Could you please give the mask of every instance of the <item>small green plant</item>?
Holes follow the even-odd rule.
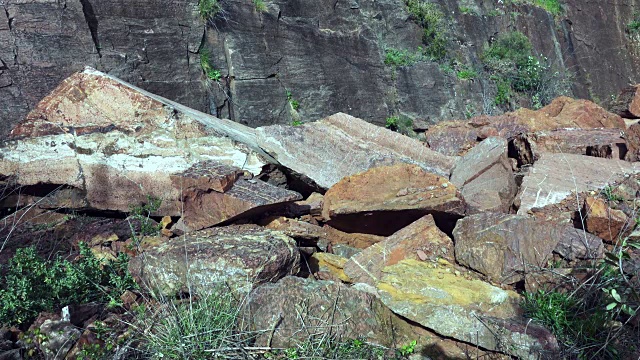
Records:
[[[619,202],[624,200],[625,199],[621,196],[615,193],[615,189],[612,186],[608,185],[604,187],[602,191],[602,195],[610,202]]]
[[[405,50],[390,48],[386,50],[384,63],[395,68],[403,66],[408,66],[412,65],[419,60],[419,55],[408,50]]]
[[[293,110],[296,111],[298,110],[300,106],[299,102],[295,99],[294,99],[292,94],[290,90],[286,90],[286,93],[287,99]]]
[[[254,5],[257,12],[265,12],[267,9],[266,5],[264,1],[265,0],[253,0]]]
[[[220,12],[221,8],[217,0],[199,0],[198,5],[198,10],[202,18],[206,21],[212,18]]]
[[[401,346],[398,350],[401,356],[408,356],[414,353],[417,342],[415,339],[408,344]]]
[[[200,51],[200,62],[201,66],[207,78],[213,81],[219,81],[222,77],[221,72],[215,68],[212,64],[209,51],[203,47]]]
[[[416,21],[423,28],[423,35],[422,39],[425,46],[424,51],[425,55],[429,56],[432,60],[440,60],[446,57],[448,44],[446,23],[444,14],[437,4],[421,0],[404,0],[408,11]]]
[[[541,8],[545,10],[553,15],[560,15],[562,12],[562,7],[559,0],[529,0],[530,3]]]
[[[135,289],[136,285],[131,276],[125,268],[129,258],[123,253],[117,260],[102,264],[100,260],[96,258],[86,244],[79,243],[79,260],[72,262],[58,258],[54,260],[46,261],[37,255],[35,248],[31,247],[18,249],[9,263],[7,274],[2,278],[0,292],[0,323],[11,325],[19,325],[27,323],[34,319],[40,311],[51,311],[62,306],[73,304],[79,304],[95,301],[105,302],[112,298],[118,298],[126,289]]]
[[[630,33],[635,33],[633,34],[640,32],[640,13],[635,12],[634,11],[633,18],[627,25],[627,31]]]
[[[471,8],[467,6],[459,6],[459,11],[462,13],[460,14],[471,15],[475,14],[475,11]]]
[[[158,211],[162,203],[161,199],[150,196],[147,196],[147,202],[141,205],[135,206],[130,206],[130,216],[133,222],[129,222],[133,239],[136,244],[141,241],[141,237],[148,236],[156,236],[160,231],[162,227],[151,219],[151,216],[154,212]],[[135,225],[139,225],[139,229],[135,229]]]
[[[386,118],[385,125],[385,127],[389,129],[394,131],[397,130],[398,126],[399,118],[398,116],[393,116]]]
[[[291,124],[293,126],[300,126],[304,124],[301,120],[295,119],[297,120],[293,120]]]
[[[310,339],[294,347],[278,350],[272,350],[265,354],[264,358],[283,359],[333,359],[337,360],[348,359],[368,359],[377,360],[388,359],[388,360],[405,358],[405,356],[395,356],[387,354],[389,349],[371,344],[361,339],[352,339],[340,340],[333,337],[322,337],[324,338]]]
[[[474,79],[479,75],[476,71],[471,68],[469,68],[465,67],[457,72],[456,75],[458,79],[463,80],[470,80]]]

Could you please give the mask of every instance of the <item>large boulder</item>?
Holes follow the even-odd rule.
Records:
[[[453,232],[455,245],[456,260],[461,264],[487,276],[491,280],[498,283],[512,283],[522,280],[526,272],[547,267],[547,263],[551,260],[553,251],[569,260],[580,259],[593,259],[602,257],[603,251],[602,240],[581,230],[565,225],[549,222],[539,221],[533,218],[513,215],[490,213],[485,213],[466,217],[458,222]]]
[[[338,113],[318,121],[294,127],[279,125],[257,128],[259,146],[276,158],[284,166],[309,178],[321,188],[328,189],[345,177],[359,173],[375,167],[400,163],[414,164],[429,172],[446,177],[450,175],[455,159],[432,151],[419,141],[381,127],[370,124],[360,119],[342,113]]]
[[[181,237],[168,240],[148,249],[130,260],[129,269],[138,282],[145,288],[158,291],[167,295],[172,295],[182,291],[200,293],[216,290],[218,285],[224,284],[234,290],[248,292],[255,285],[273,281],[298,272],[300,256],[294,240],[279,232],[261,228],[254,225],[241,225],[197,231]]]
[[[528,324],[519,316],[520,310],[518,305],[520,298],[517,293],[499,288],[478,280],[470,280],[458,274],[449,266],[439,266],[414,260],[404,260],[396,264],[383,269],[383,277],[377,285],[382,302],[394,312],[443,336],[473,344],[485,349],[499,351],[524,359],[538,359],[541,354],[557,350],[557,344],[554,338],[547,330],[533,324]]]
[[[594,191],[599,192],[610,184],[620,182],[627,176],[640,173],[640,164],[617,160],[592,157],[580,155],[556,153],[544,153],[524,178],[516,201],[518,205],[518,214],[523,215],[534,209],[555,206],[562,203],[570,207],[570,211],[576,212],[581,210],[582,202],[577,200],[577,194]]]
[[[246,299],[241,314],[245,329],[259,332],[256,341],[256,346],[269,346],[277,348],[285,348],[295,346],[307,340],[315,340],[324,336],[330,336],[342,340],[361,338],[371,342],[386,346],[394,346],[394,324],[398,319],[373,295],[333,281],[319,281],[295,277],[287,277],[274,284],[265,284],[254,289]]]
[[[459,217],[465,213],[465,205],[457,188],[446,178],[427,172],[417,165],[397,164],[397,165],[377,167],[362,173],[344,178],[336,184],[325,194],[323,206],[323,217],[332,220],[328,223],[344,231],[357,231],[385,235],[389,235],[426,214],[441,213]]]
[[[479,141],[491,136],[496,136],[508,139],[512,139],[519,134],[541,131],[547,131],[568,128],[584,129],[613,128],[624,130],[626,126],[624,120],[619,116],[608,112],[599,106],[587,100],[579,100],[566,97],[560,97],[553,100],[551,104],[536,111],[524,108],[503,115],[493,116],[479,116],[466,121],[444,121],[430,128],[425,135],[430,148],[443,154],[452,156],[464,154]]]
[[[49,208],[56,208],[125,211],[151,197],[163,200],[158,214],[184,217],[192,230],[214,225],[244,213],[254,208],[283,203],[299,199],[300,195],[250,178],[261,173],[269,157],[257,147],[253,130],[231,122],[214,118],[152,95],[114,78],[89,68],[68,78],[39,104],[11,133],[13,140],[2,147],[3,156],[0,160],[0,176],[9,178],[14,186],[31,186],[31,193],[43,196],[56,189],[47,202]]]
[[[637,85],[628,86],[622,89],[616,97],[610,102],[608,107],[610,111],[624,118],[636,119],[640,117],[640,85],[636,84]]]
[[[517,191],[517,187],[514,177],[511,164],[507,156],[508,145],[506,140],[498,137],[490,137],[481,142],[464,155],[455,165],[450,180],[454,185],[460,189],[467,205],[469,213],[474,213],[490,211],[499,212],[508,212]]]
[[[426,215],[413,223],[380,242],[351,257],[343,266],[345,274],[349,277],[352,282],[360,282],[375,286],[382,276],[382,269],[387,266],[393,265],[405,259],[424,260],[435,260],[441,257],[455,263],[453,243],[449,237],[438,229],[432,216]]]

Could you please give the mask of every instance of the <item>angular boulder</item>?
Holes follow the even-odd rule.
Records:
[[[573,154],[615,159],[625,159],[628,151],[627,142],[623,136],[623,130],[614,128],[612,129],[562,129],[523,134],[516,136],[513,141],[513,151],[519,165],[528,165],[533,164],[539,159],[542,152]]]
[[[249,294],[241,311],[241,317],[245,329],[260,332],[256,339],[256,346],[269,346],[277,348],[294,347],[308,339],[314,340],[323,336],[334,336],[340,339],[350,339],[363,338],[371,342],[385,346],[394,346],[394,326],[395,316],[374,296],[339,283],[294,277],[287,277],[274,284],[266,284],[258,287]]]
[[[321,120],[294,127],[278,125],[256,128],[260,147],[277,159],[282,165],[309,178],[321,188],[328,189],[345,177],[365,171],[371,168],[399,163],[415,164],[427,171],[441,176],[448,177],[456,159],[432,151],[419,141],[342,113],[338,113]]]
[[[592,157],[580,155],[544,153],[524,178],[516,200],[519,206],[517,214],[526,215],[530,210],[559,204],[567,200],[567,206],[571,207],[572,211],[580,211],[583,203],[576,201],[576,194],[591,191],[599,192],[609,184],[619,182],[627,176],[640,173],[640,164],[617,160]]]
[[[426,215],[382,241],[367,248],[358,254],[351,257],[343,266],[345,274],[354,282],[364,283],[375,286],[382,276],[382,269],[387,266],[391,266],[405,259],[426,260],[434,261],[440,257],[455,263],[453,243],[449,237],[438,229],[432,216]]]
[[[577,259],[591,259],[600,258],[603,253],[603,247],[602,240],[592,235],[572,227],[521,216],[491,213],[485,213],[469,216],[459,220],[453,232],[454,238],[456,259],[459,263],[487,276],[491,281],[510,284],[524,279],[524,274],[531,269],[545,268],[551,259],[553,251],[570,260]]]
[[[417,165],[397,164],[397,165],[377,167],[362,173],[347,177],[336,184],[325,194],[323,206],[323,217],[331,220],[329,224],[341,230],[366,232],[381,235],[389,235],[426,214],[441,213],[459,217],[465,213],[465,205],[457,188],[445,178],[425,171]]]
[[[194,228],[211,226],[240,214],[252,208],[299,199],[297,193],[280,191],[272,186],[257,182],[248,185],[239,175],[251,182],[251,176],[260,174],[269,157],[255,143],[254,130],[227,120],[217,119],[148,93],[98,71],[88,68],[83,72],[77,73],[66,79],[31,112],[11,133],[13,141],[5,143],[0,150],[4,156],[0,159],[0,177],[8,177],[17,186],[30,186],[33,193],[46,197],[53,188],[61,188],[49,197],[49,207],[75,209],[105,210],[127,212],[130,207],[142,203],[149,196],[161,199],[162,205],[157,214],[181,216],[185,207],[218,214],[208,219],[193,220]],[[200,197],[194,196],[194,192],[215,193],[216,202],[203,204]]]
[[[202,230],[169,240],[150,248],[130,260],[129,269],[138,282],[145,288],[158,291],[170,296],[182,291],[202,293],[215,289],[215,285],[224,284],[237,291],[248,292],[255,285],[277,280],[281,278],[298,272],[300,256],[294,240],[279,232],[261,228],[254,225],[242,225]]]
[[[640,118],[640,85],[634,85],[623,88],[617,96],[610,103],[608,107],[610,111],[624,118],[635,119]]]
[[[506,140],[498,137],[491,137],[484,140],[467,152],[455,165],[450,180],[454,185],[460,189],[467,205],[467,213],[474,213],[491,211],[496,212],[508,212],[517,191],[517,187],[514,177],[511,164],[507,156],[508,144]]]
[[[619,240],[619,236],[627,230],[631,230],[634,225],[624,212],[616,209],[612,209],[601,199],[596,199],[592,197],[587,197],[584,206],[584,213],[586,217],[585,225],[588,232],[597,236],[610,243],[615,243]]]
[[[527,324],[520,316],[519,302],[521,297],[513,291],[507,291],[478,280],[470,280],[460,275],[456,275],[452,268],[447,266],[435,267],[431,264],[412,260],[403,260],[397,264],[384,268],[383,277],[377,285],[382,302],[394,312],[439,334],[454,339],[477,345],[482,348],[501,352],[524,359],[538,359],[541,353],[557,350],[557,341],[547,330],[533,324]]]
[[[584,129],[613,128],[624,130],[626,128],[624,120],[618,115],[610,113],[594,103],[587,100],[572,99],[567,97],[558,97],[550,104],[536,111],[524,108],[503,115],[475,117],[467,121],[445,121],[437,124],[425,133],[426,139],[431,149],[449,156],[462,155],[474,146],[477,142],[491,136],[501,137],[507,139],[512,139],[519,134],[568,128]]]

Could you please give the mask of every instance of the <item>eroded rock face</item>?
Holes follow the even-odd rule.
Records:
[[[129,269],[138,282],[144,287],[170,296],[182,291],[192,291],[200,294],[215,290],[216,286],[224,285],[241,292],[248,292],[254,285],[276,281],[283,277],[297,273],[299,269],[299,253],[294,240],[279,232],[265,229],[252,225],[244,225],[210,229],[191,233],[182,237],[169,240],[147,249],[141,254],[131,259]]]
[[[518,316],[519,295],[511,291],[507,291],[478,280],[469,280],[462,276],[455,274],[452,268],[439,266],[414,260],[403,260],[397,264],[383,269],[383,279],[377,284],[382,302],[396,313],[444,336],[474,344],[486,349],[499,351],[525,359],[537,359],[540,353],[557,349],[555,338],[546,330],[537,326],[527,328],[525,321]]]
[[[91,69],[87,69],[70,77],[40,103],[10,134],[15,140],[5,144],[0,162],[0,175],[9,177],[16,186],[63,187],[49,197],[48,207],[124,211],[145,201],[148,196],[162,199],[159,215],[183,216],[188,229],[199,229],[217,224],[253,209],[300,199],[300,195],[250,178],[260,173],[266,162],[258,147],[253,147],[254,130],[224,120],[216,119],[141,91],[123,82]]]
[[[626,126],[623,119],[619,116],[608,112],[599,106],[587,100],[578,100],[565,97],[560,97],[553,100],[551,104],[536,111],[524,108],[503,115],[493,116],[479,116],[466,121],[444,121],[431,128],[425,133],[427,141],[431,149],[450,156],[461,155],[473,148],[479,139],[481,140],[491,136],[495,136],[507,139],[511,139],[520,134],[541,131],[548,131],[567,128],[585,129],[610,128],[624,130]]]
[[[429,260],[434,261],[438,258],[443,258],[455,263],[453,243],[449,237],[438,229],[432,216],[426,215],[418,220],[382,241],[367,248],[358,254],[351,257],[344,265],[344,271],[351,281],[365,283],[375,286],[382,277],[382,269],[387,266],[391,266],[405,259],[411,259],[424,261]]]
[[[343,178],[375,167],[403,163],[414,164],[431,173],[448,177],[454,164],[455,158],[444,156],[429,149],[421,142],[381,127],[376,126],[346,114],[338,113],[316,122],[294,127],[279,125],[264,127],[256,129],[260,147],[277,159],[282,165],[309,178],[322,188],[328,189]]]
[[[392,233],[428,213],[443,213],[459,216],[465,213],[465,205],[457,188],[445,178],[425,171],[417,165],[399,164],[397,165],[377,167],[362,173],[347,177],[343,179],[335,185],[325,194],[323,206],[323,217],[331,220],[330,224],[346,231],[353,231],[358,228],[365,232],[383,235],[391,230]]]
[[[626,87],[622,89],[613,101],[611,101],[608,107],[611,112],[625,118],[635,119],[640,117],[640,85],[635,85]]]
[[[456,164],[451,176],[450,181],[460,189],[467,205],[469,213],[474,213],[491,211],[496,212],[508,212],[517,191],[517,186],[515,182],[511,164],[507,156],[507,141],[501,138],[491,137],[481,142],[463,156]]]
[[[242,311],[243,322],[248,330],[265,330],[256,338],[256,346],[269,346],[285,348],[295,346],[309,338],[309,332],[300,329],[315,329],[311,332],[320,336],[325,333],[345,339],[363,337],[372,342],[382,345],[389,346],[393,344],[394,315],[373,295],[355,289],[342,284],[329,281],[318,281],[294,277],[287,277],[274,284],[266,284],[258,287],[251,292]]]
[[[602,240],[592,235],[569,226],[548,222],[538,221],[534,219],[515,215],[485,213],[466,217],[458,221],[454,233],[456,259],[459,263],[485,275],[491,280],[498,283],[513,283],[524,279],[524,274],[529,269],[545,268],[554,251],[569,260],[578,259],[593,259],[602,257],[603,251]]]
[[[637,163],[631,163],[624,161],[569,154],[559,154],[544,153],[524,178],[517,199],[519,204],[518,215],[524,215],[534,208],[539,208],[562,203],[572,208],[573,212],[581,210],[582,202],[575,200],[576,193],[583,193],[589,191],[599,192],[609,184],[620,182],[625,176],[640,173],[640,168]]]

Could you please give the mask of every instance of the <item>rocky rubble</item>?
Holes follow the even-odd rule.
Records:
[[[415,340],[420,356],[463,358],[471,353],[495,358],[548,359],[557,357],[560,345],[552,333],[523,316],[521,289],[544,289],[554,284],[548,273],[571,275],[603,258],[609,246],[631,231],[640,174],[638,164],[586,149],[597,144],[623,144],[613,133],[626,126],[622,119],[588,102],[562,98],[537,113],[524,109],[512,114],[438,126],[428,132],[431,150],[418,141],[340,113],[296,128],[279,125],[253,129],[205,115],[153,95],[89,68],[68,78],[12,130],[12,138],[0,147],[0,178],[7,194],[0,201],[6,224],[19,213],[26,218],[10,224],[7,249],[14,249],[25,236],[14,227],[48,213],[54,224],[43,233],[76,246],[80,240],[90,245],[93,252],[115,260],[118,253],[130,253],[129,270],[144,291],[152,290],[165,297],[188,295],[201,298],[222,290],[243,298],[238,325],[245,331],[258,331],[253,344],[258,347],[291,347],[314,335],[359,338],[385,347],[397,347]],[[87,338],[61,319],[60,334],[70,333],[55,350],[53,341],[41,348],[73,354],[71,343]],[[77,229],[65,214],[75,212],[126,219],[99,219]],[[566,125],[604,134],[605,141],[569,134]],[[128,310],[143,300],[141,294],[129,291],[119,298]],[[554,151],[552,141],[561,144],[568,136],[577,141],[568,146],[577,151]],[[638,264],[631,258],[621,266],[631,269]],[[515,144],[534,152],[513,151]],[[142,203],[148,213],[133,210]],[[8,343],[6,357],[16,352]]]

